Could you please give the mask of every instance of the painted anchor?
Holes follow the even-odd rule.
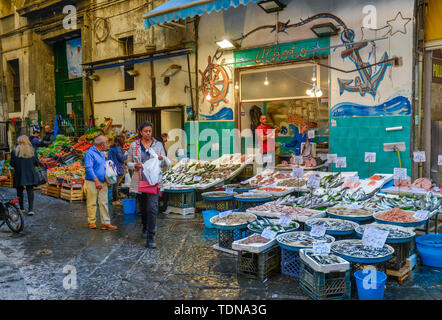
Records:
[[[338,78],[338,82],[341,96],[345,90],[351,92],[359,92],[363,96],[368,93],[375,97],[378,87],[383,78],[388,67],[392,64],[388,62],[383,63],[381,68],[372,76],[372,67],[366,67],[368,64],[362,61],[359,50],[365,47],[369,42],[364,42],[359,44],[351,45],[341,53],[341,57],[344,59],[348,57],[356,66],[358,68],[365,68],[359,70],[359,75],[354,80],[348,79],[342,79]],[[388,55],[386,51],[379,62],[382,62],[388,60]],[[349,39],[351,43],[353,39]]]

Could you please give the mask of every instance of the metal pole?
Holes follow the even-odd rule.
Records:
[[[430,179],[431,173],[431,112],[431,96],[432,74],[432,51],[425,51],[425,93],[424,116],[424,140],[426,157],[425,168],[425,176]]]

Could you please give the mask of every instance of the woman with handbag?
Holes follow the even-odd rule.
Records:
[[[28,202],[28,215],[34,215],[33,209],[34,193],[33,187],[38,184],[35,167],[38,166],[42,166],[37,157],[28,137],[23,135],[18,138],[18,146],[12,151],[10,164],[14,169],[14,178],[13,182],[16,189],[19,200],[20,209],[25,213],[24,206],[24,188],[26,187]]]
[[[157,248],[154,239],[154,234],[156,223],[156,218],[158,210],[158,202],[160,193],[159,189],[161,186],[161,170],[159,174],[158,183],[152,185],[148,182],[152,179],[144,174],[143,165],[152,158],[157,157],[159,161],[159,166],[162,168],[170,166],[170,162],[166,158],[165,152],[162,143],[152,137],[152,131],[153,127],[152,123],[146,121],[142,123],[138,129],[139,138],[130,145],[127,164],[130,169],[135,170],[131,181],[130,192],[139,194],[137,198],[139,202],[140,208],[142,215],[142,223],[143,227],[142,234],[143,238],[146,238],[146,247],[152,249]]]

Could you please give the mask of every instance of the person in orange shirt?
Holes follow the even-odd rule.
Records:
[[[275,149],[275,140],[279,129],[276,125],[274,128],[267,124],[267,115],[260,115],[260,125],[256,129],[256,133],[260,146],[260,151],[263,156],[263,168],[266,168],[269,162],[273,162]],[[268,155],[266,160],[264,159],[266,155]],[[271,160],[267,158],[270,156]]]

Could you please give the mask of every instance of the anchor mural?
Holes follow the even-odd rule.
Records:
[[[348,45],[345,50],[340,54],[343,59],[350,59],[356,66],[359,70],[359,76],[357,76],[353,79],[342,79],[338,78],[338,82],[340,90],[340,94],[342,95],[344,91],[355,92],[359,92],[361,96],[365,96],[366,92],[375,97],[379,85],[384,76],[388,66],[391,66],[391,63],[387,62],[381,64],[381,66],[377,72],[373,74],[373,70],[372,67],[366,67],[370,64],[363,62],[360,53],[361,49],[367,46],[368,42],[363,42],[361,43]],[[344,44],[347,43],[352,43],[355,35],[353,30],[349,29],[342,33],[341,38]],[[379,62],[388,61],[388,55],[386,51]]]

